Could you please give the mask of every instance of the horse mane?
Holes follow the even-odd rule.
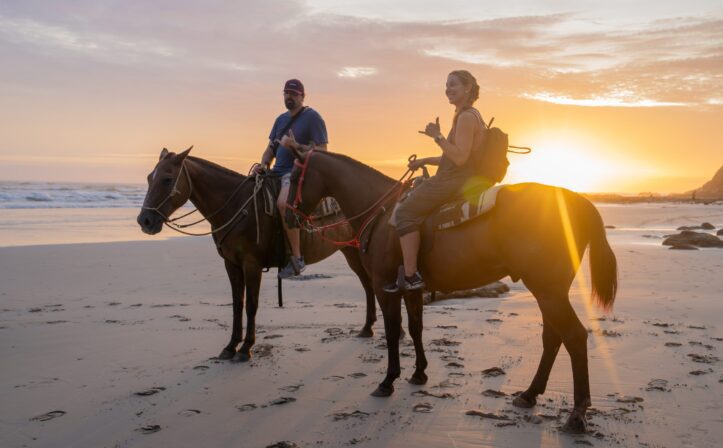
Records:
[[[357,160],[344,154],[331,152],[326,151],[322,153],[331,157],[342,160],[348,162],[357,167],[365,169],[380,181],[387,182],[396,182],[396,180],[382,173],[376,169]]]
[[[213,162],[204,159],[189,155],[187,158],[196,163],[198,163],[206,167],[222,173],[228,176],[245,178],[245,176],[237,172]]]

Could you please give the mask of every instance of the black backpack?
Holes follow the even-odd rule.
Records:
[[[472,149],[472,153],[470,157],[473,167],[473,171],[476,176],[482,176],[494,183],[498,183],[503,180],[507,172],[508,167],[510,163],[507,157],[508,152],[524,154],[531,152],[531,148],[525,147],[510,146],[508,135],[497,127],[491,127],[494,120],[494,116],[488,124],[483,121],[479,113],[475,113],[486,128],[486,136],[478,147]],[[510,151],[509,148],[514,148],[520,151]]]

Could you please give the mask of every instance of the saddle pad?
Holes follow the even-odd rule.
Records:
[[[445,204],[431,217],[434,221],[434,228],[437,230],[444,230],[456,226],[473,219],[485,213],[494,207],[498,191],[506,185],[497,185],[488,189],[481,193],[476,202],[457,201]]]

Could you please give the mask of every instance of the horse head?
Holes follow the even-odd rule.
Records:
[[[165,148],[161,151],[159,160],[151,173],[147,177],[148,189],[137,221],[143,232],[152,235],[160,233],[163,223],[169,221],[169,217],[179,208],[188,201],[191,194],[192,187],[189,174],[184,162],[192,147],[178,154],[169,151]]]

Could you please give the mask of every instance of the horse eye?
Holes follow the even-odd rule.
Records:
[[[170,185],[172,183],[173,179],[171,178],[164,178],[162,181],[163,185]]]

